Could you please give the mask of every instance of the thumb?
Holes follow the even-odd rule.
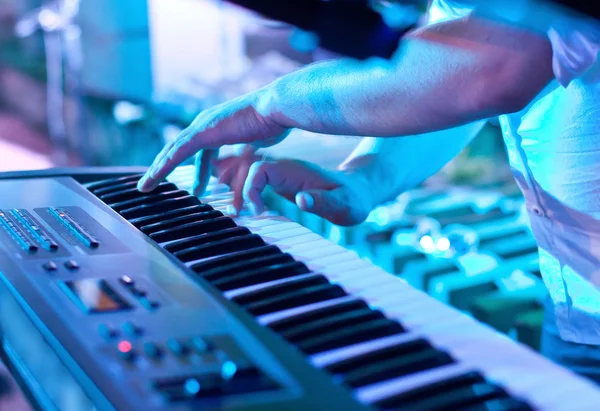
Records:
[[[308,190],[297,193],[295,197],[295,202],[300,209],[320,216],[337,225],[352,225],[361,222],[361,216],[356,215],[355,210],[353,210],[350,203],[345,188],[337,188],[332,190]]]

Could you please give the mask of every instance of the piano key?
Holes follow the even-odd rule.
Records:
[[[190,266],[194,271],[200,273],[205,270],[207,271],[227,264],[231,264],[249,259],[272,255],[281,253],[281,251],[278,247],[271,245],[266,245],[268,246],[259,247],[246,250],[239,250],[235,252],[222,255],[208,260],[206,259],[191,263]]]
[[[490,400],[507,399],[508,395],[501,389],[487,382],[480,374],[472,372],[452,378],[424,389],[412,391],[378,404],[378,406],[384,409],[403,410],[431,410],[466,409],[486,402]]]
[[[173,210],[196,205],[200,205],[200,200],[192,196],[188,196],[186,197],[182,197],[164,200],[158,203],[146,204],[124,210],[120,212],[123,218],[129,220],[158,214]]]
[[[503,398],[497,398],[485,401],[486,402],[464,408],[464,411],[534,411],[529,404],[521,400],[516,399],[514,398],[507,397]]]
[[[194,247],[230,238],[250,235],[250,231],[244,227],[232,227],[217,231],[199,234],[179,240],[169,241],[161,244],[166,250],[172,253]]]
[[[160,202],[166,200],[175,198],[179,198],[188,196],[187,192],[183,190],[175,190],[173,191],[167,192],[154,195],[154,194],[147,195],[129,200],[124,201],[112,204],[109,204],[109,206],[118,212],[128,209],[143,205],[147,205]]]
[[[241,273],[245,271],[249,271],[268,267],[273,265],[294,262],[294,258],[289,254],[285,253],[270,255],[265,257],[261,257],[237,262],[215,268],[209,271],[205,271],[200,274],[208,281],[215,281],[221,279],[226,279],[230,277]]]
[[[298,344],[298,348],[307,354],[314,354],[338,348],[391,335],[403,333],[405,330],[398,322],[384,318],[366,323],[350,326],[344,329],[321,336],[312,338],[304,341]]]
[[[252,314],[256,316],[274,312],[303,305],[307,303],[329,300],[347,295],[340,286],[328,284],[323,284],[288,292],[271,298],[246,305],[245,309]]]
[[[358,324],[378,319],[385,318],[381,312],[366,307],[360,310],[351,311],[325,316],[292,328],[279,333],[289,341],[294,343],[303,340],[325,334],[329,332],[341,329],[349,325]]]
[[[96,189],[93,191],[96,196],[101,197],[115,192],[128,190],[131,188],[136,188],[137,184],[137,181],[132,181],[118,185],[114,185],[103,188]]]
[[[174,255],[183,262],[189,262],[222,255],[248,249],[257,248],[265,245],[265,243],[261,237],[253,234],[249,235],[229,238],[198,246],[175,252]]]
[[[150,194],[154,195],[178,190],[178,188],[175,184],[163,182],[150,193],[143,193],[136,189],[137,182],[131,182],[125,187],[111,187],[99,190],[95,194],[103,201],[108,204],[113,204],[147,196]]]
[[[323,276],[310,273],[311,274],[299,276],[284,283],[273,285],[243,293],[231,294],[225,294],[226,297],[241,305],[246,305],[272,298],[289,292],[311,287],[317,285],[329,285],[328,280]]]
[[[99,189],[112,186],[120,186],[129,182],[135,181],[137,185],[137,181],[144,175],[142,173],[139,173],[117,178],[112,178],[95,182],[90,184],[86,185],[86,188],[93,193]]]
[[[391,358],[391,356],[406,355],[416,352],[426,350],[433,347],[423,338],[418,338],[407,341],[402,341],[396,344],[390,344],[374,350],[368,351],[358,355],[347,358],[324,367],[328,371],[333,374],[338,374],[347,373],[369,365],[373,363],[385,360]]]
[[[217,211],[217,217],[208,219],[202,219],[159,231],[149,234],[150,238],[160,244],[161,243],[171,242],[176,240],[180,240],[210,232],[214,232],[236,227],[235,223],[228,217],[223,216]]]
[[[312,307],[302,310],[297,309],[297,313],[282,317],[276,317],[280,312],[270,316],[266,315],[259,318],[259,322],[264,325],[267,325],[274,330],[280,332],[295,327],[332,315],[360,310],[369,307],[364,301],[360,300],[355,297],[350,296],[338,299],[312,304]]]
[[[341,378],[344,383],[354,388],[365,386],[379,382],[402,376],[408,376],[416,373],[441,367],[450,364],[454,362],[448,354],[430,347],[408,354],[396,357],[392,356],[382,361],[374,361],[363,367],[345,374]]]
[[[448,378],[440,381],[422,386],[375,403],[376,406],[385,410],[395,409],[401,406],[428,398],[440,396],[455,388],[485,382],[484,376],[477,372],[469,372]]]
[[[309,269],[303,264],[299,262],[288,262],[284,263],[267,266],[266,264],[262,267],[251,270],[245,271],[230,277],[211,281],[213,285],[223,291],[225,291],[262,283],[279,279],[292,277],[308,273]]]
[[[484,404],[491,400],[508,398],[506,392],[497,386],[484,382],[478,383],[468,386],[457,388],[446,393],[442,396],[432,397],[419,401],[414,404],[407,404],[396,409],[399,410],[411,410],[418,409],[436,411],[442,410],[457,409],[465,410],[465,408]]]
[[[170,210],[163,213],[152,215],[145,217],[131,219],[129,222],[139,229],[144,226],[153,224],[173,218],[177,217],[196,213],[201,212],[206,212],[214,210],[209,205],[205,204],[198,205],[194,205],[186,207]]]
[[[212,211],[202,212],[198,213],[190,214],[183,216],[176,217],[152,224],[141,227],[140,230],[144,233],[148,235],[164,230],[169,229],[175,228],[188,223],[210,219],[213,219],[224,215],[220,212],[214,210]]]
[[[428,333],[427,338],[434,347],[447,351],[458,363],[417,374],[407,378],[398,378],[356,390],[357,398],[367,403],[375,402],[424,385],[433,383],[462,373],[479,369],[492,381],[501,385],[513,396],[525,396],[535,409],[535,406],[543,409],[564,393],[577,388],[581,381],[573,381],[573,385],[566,384],[558,389],[561,393],[548,393],[542,381],[544,373],[548,373],[552,364],[539,357],[530,357],[524,362],[523,347],[511,343],[507,338],[496,333],[471,321],[467,321],[460,327],[445,327],[444,332]],[[559,374],[567,370],[555,370]],[[494,345],[497,349],[489,350]],[[513,375],[520,375],[516,380]]]

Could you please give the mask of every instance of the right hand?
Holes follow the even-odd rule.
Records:
[[[250,166],[243,190],[244,197],[249,203],[254,214],[261,214],[264,210],[264,201],[261,194],[268,184],[274,191],[288,200],[295,203],[300,209],[320,216],[335,224],[346,226],[359,224],[365,220],[374,206],[371,202],[370,186],[366,178],[359,174],[342,171],[326,170],[314,164],[297,160],[278,160],[274,161],[257,161]],[[227,167],[231,167],[233,163],[228,163]]]
[[[173,141],[165,146],[138,184],[138,189],[143,192],[151,191],[180,164],[188,158],[197,153],[196,165],[197,171],[196,180],[194,186],[194,194],[201,195],[204,191],[211,175],[211,161],[217,158],[219,146],[245,143],[257,148],[269,146],[278,143],[288,135],[289,130],[275,122],[270,114],[269,102],[271,98],[270,91],[266,88],[219,105],[200,113],[192,123]]]

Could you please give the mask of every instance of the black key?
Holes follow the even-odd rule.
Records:
[[[138,206],[156,203],[169,199],[176,198],[184,197],[190,195],[184,190],[176,190],[164,193],[145,195],[141,197],[129,200],[116,203],[109,204],[109,206],[118,212]]]
[[[209,243],[235,237],[250,235],[251,233],[246,227],[233,227],[218,231],[201,234],[176,241],[168,243],[164,247],[166,250],[172,253]]]
[[[341,303],[310,311],[294,316],[281,319],[269,324],[269,327],[278,332],[282,332],[289,329],[326,317],[352,311],[361,310],[369,307],[363,300],[348,300]]]
[[[304,341],[298,344],[298,348],[306,354],[314,354],[363,342],[398,334],[405,332],[404,328],[397,322],[385,318],[382,319],[350,327],[331,333]]]
[[[434,347],[424,339],[420,338],[415,340],[410,341],[396,345],[383,348],[343,360],[332,364],[326,367],[327,371],[333,374],[345,374],[378,362],[384,362],[395,357],[408,356],[417,352],[428,350]]]
[[[183,262],[187,262],[231,253],[242,250],[260,247],[266,245],[265,244],[261,237],[254,234],[226,239],[176,252],[174,255]],[[233,220],[230,220],[234,225]]]
[[[221,212],[214,210],[210,211],[197,213],[176,217],[160,222],[144,226],[140,230],[148,235],[164,230],[173,228],[181,226],[185,224],[224,216]]]
[[[112,186],[119,186],[126,183],[133,181],[139,181],[143,174],[140,173],[131,175],[117,178],[106,179],[87,185],[87,189],[92,192],[94,192],[99,189]]]
[[[329,284],[328,279],[324,276],[315,274],[315,275],[304,277],[305,278],[294,279],[278,284],[266,287],[231,298],[233,301],[241,305],[246,305],[262,301],[287,293],[319,285]]]
[[[289,330],[282,333],[283,337],[286,338],[289,342],[296,343],[300,341],[342,329],[349,326],[379,319],[385,316],[379,311],[367,308],[362,310],[353,311],[321,319]]]
[[[235,252],[208,260],[196,263],[190,267],[194,272],[199,273],[217,268],[223,265],[227,265],[253,258],[264,257],[271,255],[274,255],[282,253],[280,249],[273,245],[267,245],[267,246]],[[166,246],[167,250],[169,250],[169,246]]]
[[[476,372],[468,372],[468,373],[452,377],[425,385],[396,395],[382,400],[375,404],[378,408],[385,409],[395,409],[406,404],[413,403],[437,396],[442,397],[448,392],[462,387],[485,382],[485,380],[482,375]]]
[[[285,263],[273,265],[243,272],[231,277],[217,280],[211,283],[222,291],[226,291],[282,279],[309,273],[309,269],[302,263],[293,261]]]
[[[248,305],[245,308],[247,311],[256,316],[280,311],[301,306],[307,304],[319,302],[341,297],[348,296],[340,286],[328,284],[324,284],[291,292],[265,300]]]
[[[202,212],[212,211],[214,209],[212,207],[206,204],[202,204],[198,205],[194,205],[177,209],[172,210],[162,213],[134,219],[129,222],[139,229],[145,226],[153,224],[173,218],[186,215]]]
[[[137,186],[137,181],[132,181],[118,185],[114,185],[103,188],[101,188],[94,190],[94,194],[99,197],[108,194],[120,191],[128,190],[132,188],[136,188]]]
[[[508,397],[506,398],[499,398],[488,400],[483,403],[464,408],[460,411],[534,411],[530,405],[523,401],[513,398]]]
[[[136,182],[132,182],[133,187],[115,191],[113,188],[105,188],[95,193],[101,200],[108,204],[113,204],[146,196],[158,194],[178,190],[178,187],[172,183],[162,183],[151,192],[145,193],[140,192],[136,187],[137,183]],[[110,190],[114,190],[107,193],[100,194],[100,191]]]
[[[129,209],[120,212],[121,216],[128,220],[163,213],[172,210],[201,204],[200,202],[195,196],[188,196],[186,197],[176,198],[163,201],[159,203],[143,205]]]
[[[202,277],[211,282],[224,279],[249,271],[261,268],[265,268],[277,264],[282,264],[294,261],[293,257],[286,253],[282,253],[236,262],[231,264],[218,267],[208,271],[204,271],[201,273]]]
[[[234,221],[229,217],[226,217],[222,216],[207,220],[197,221],[166,229],[150,234],[150,238],[159,243],[183,239],[208,232],[213,232],[235,227],[236,225]]]
[[[428,398],[415,403],[405,404],[395,409],[397,410],[410,411],[416,410],[439,411],[462,410],[468,407],[482,404],[491,400],[496,399],[509,398],[504,390],[495,385],[484,382],[452,390],[441,395]]]
[[[416,373],[422,371],[432,369],[453,363],[452,359],[447,353],[431,348],[430,349],[418,352],[408,356],[394,357],[385,361],[377,362],[370,365],[343,375],[342,379],[344,383],[354,388],[360,387],[391,379]]]

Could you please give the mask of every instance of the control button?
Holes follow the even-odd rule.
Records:
[[[143,344],[143,349],[147,357],[154,360],[158,359],[163,356],[162,355],[162,351],[155,343],[151,342],[147,342]]]
[[[160,306],[160,303],[157,301],[151,301],[144,297],[141,297],[139,301],[147,310],[152,311],[156,309]]]
[[[127,322],[123,324],[122,328],[125,334],[131,337],[137,337],[141,335],[142,333],[142,329],[130,322]]]
[[[49,261],[43,264],[43,266],[44,270],[49,271],[56,271],[58,268],[56,264],[52,261]]]
[[[124,340],[120,341],[117,347],[117,350],[121,358],[129,362],[133,361],[135,359],[135,355],[132,344],[128,341]]]
[[[134,285],[134,280],[128,276],[126,275],[124,275],[120,277],[119,281],[124,285],[128,287],[130,287]]]
[[[101,336],[106,339],[110,339],[114,338],[118,335],[118,331],[116,329],[109,325],[105,324],[100,324],[98,327],[98,331]]]
[[[179,357],[183,356],[188,353],[188,348],[179,341],[176,339],[171,339],[167,341],[167,346],[170,351],[175,355]]]
[[[191,339],[190,344],[196,353],[201,355],[205,354],[209,352],[214,348],[212,344],[204,339],[200,337],[195,337]]]
[[[223,380],[228,381],[232,379],[235,375],[238,369],[237,364],[230,360],[229,360],[222,363],[221,368],[221,376]]]
[[[148,293],[144,290],[137,288],[132,288],[131,291],[134,296],[139,297],[145,297],[147,294]]]
[[[166,397],[170,401],[185,401],[193,398],[212,397],[217,397],[223,395],[223,381],[218,374],[204,374],[204,375],[176,377],[161,379],[154,382],[154,387]]]
[[[70,270],[78,270],[79,268],[79,264],[74,260],[70,260],[66,262],[65,263],[65,267]]]

